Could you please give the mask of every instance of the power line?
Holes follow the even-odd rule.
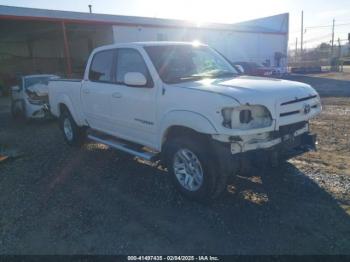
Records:
[[[310,38],[309,38],[303,41],[306,42],[312,42],[317,41],[328,38],[328,40],[331,36],[331,34],[327,34],[325,35],[317,36]]]
[[[305,27],[305,29],[309,29],[324,28],[328,28],[333,27],[333,23],[332,25],[327,25],[313,26]],[[335,27],[340,26],[350,25],[350,23],[344,23],[340,24],[334,24]]]
[[[304,44],[308,44],[308,45],[313,43],[317,43],[317,42],[321,44],[321,43],[325,43],[330,44],[331,42],[331,40],[323,38],[319,39],[315,39],[312,41],[304,41]],[[296,45],[296,43],[294,42],[289,42],[288,45],[290,48],[294,48]],[[338,41],[343,42],[347,42],[350,40],[346,39],[341,39]],[[325,39],[325,41],[320,41],[323,39]]]
[[[316,42],[330,42],[331,34],[326,34],[328,35],[324,35],[318,36],[304,40],[304,44],[308,44]],[[290,41],[289,45],[293,45],[294,47],[295,43],[291,41]]]
[[[312,26],[304,27],[304,30],[311,29],[316,29],[329,28],[333,26],[334,25],[321,25],[319,26]],[[348,23],[335,24],[335,27],[340,26],[350,25],[350,22],[346,22]],[[290,33],[299,33],[301,32],[300,28],[299,30],[290,31]]]

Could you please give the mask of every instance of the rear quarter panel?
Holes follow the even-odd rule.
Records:
[[[82,82],[81,80],[54,80],[49,82],[49,98],[50,108],[51,112],[54,116],[59,117],[61,113],[60,110],[60,105],[63,104],[68,108],[77,125],[81,126],[86,125],[86,122],[82,111],[80,95],[81,90]]]

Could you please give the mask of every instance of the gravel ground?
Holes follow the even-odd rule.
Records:
[[[350,98],[322,98],[323,110],[321,115],[312,121],[311,129],[318,134],[318,151],[309,153],[290,161],[294,165],[305,173],[310,178],[335,197],[340,202],[342,203],[350,215],[350,168]]]
[[[27,124],[11,121],[7,100],[0,98],[0,145],[7,150],[15,150],[24,154],[15,159],[0,163],[0,254],[224,254],[350,254],[350,152],[349,148],[350,126],[349,119],[350,99],[340,98],[328,98],[323,100],[325,109],[320,117],[312,121],[312,129],[320,134],[319,151],[295,159],[277,169],[264,171],[253,169],[248,173],[237,176],[223,198],[209,205],[203,205],[183,199],[174,189],[166,172],[94,143],[88,143],[81,149],[71,148],[65,144],[55,121],[43,121]]]
[[[350,97],[350,71],[340,72],[342,73],[337,72],[316,74],[302,75],[297,74],[293,74],[283,77],[288,80],[303,82],[309,84],[315,88],[321,96],[326,97]]]

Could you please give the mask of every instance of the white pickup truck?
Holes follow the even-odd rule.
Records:
[[[208,199],[219,196],[226,187],[228,177],[239,172],[245,159],[250,158],[267,164],[271,160],[284,160],[315,148],[315,136],[309,132],[308,120],[321,112],[320,97],[311,86],[301,83],[281,80],[242,76],[218,53],[206,45],[174,42],[142,42],[106,46],[95,49],[89,58],[83,80],[55,80],[49,82],[49,101],[52,114],[58,117],[66,142],[71,145],[80,145],[86,137],[90,139],[147,160],[164,162],[179,190],[188,197],[196,199]]]

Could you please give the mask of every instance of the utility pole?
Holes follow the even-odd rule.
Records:
[[[304,26],[303,24],[304,14],[302,10],[301,15],[301,37],[300,52],[300,53],[302,57],[303,49],[303,42]]]
[[[90,14],[92,13],[92,5],[90,4],[88,5]]]
[[[348,50],[348,54],[350,57],[350,33],[348,33],[348,42],[349,46]]]
[[[295,63],[297,61],[297,57],[298,45],[298,39],[296,36],[295,50]]]
[[[331,48],[331,58],[333,57],[334,45],[334,35],[335,23],[335,19],[333,19],[332,32]]]
[[[339,37],[338,38],[338,69],[337,67],[338,71],[343,72],[343,62],[341,60],[341,41]]]

